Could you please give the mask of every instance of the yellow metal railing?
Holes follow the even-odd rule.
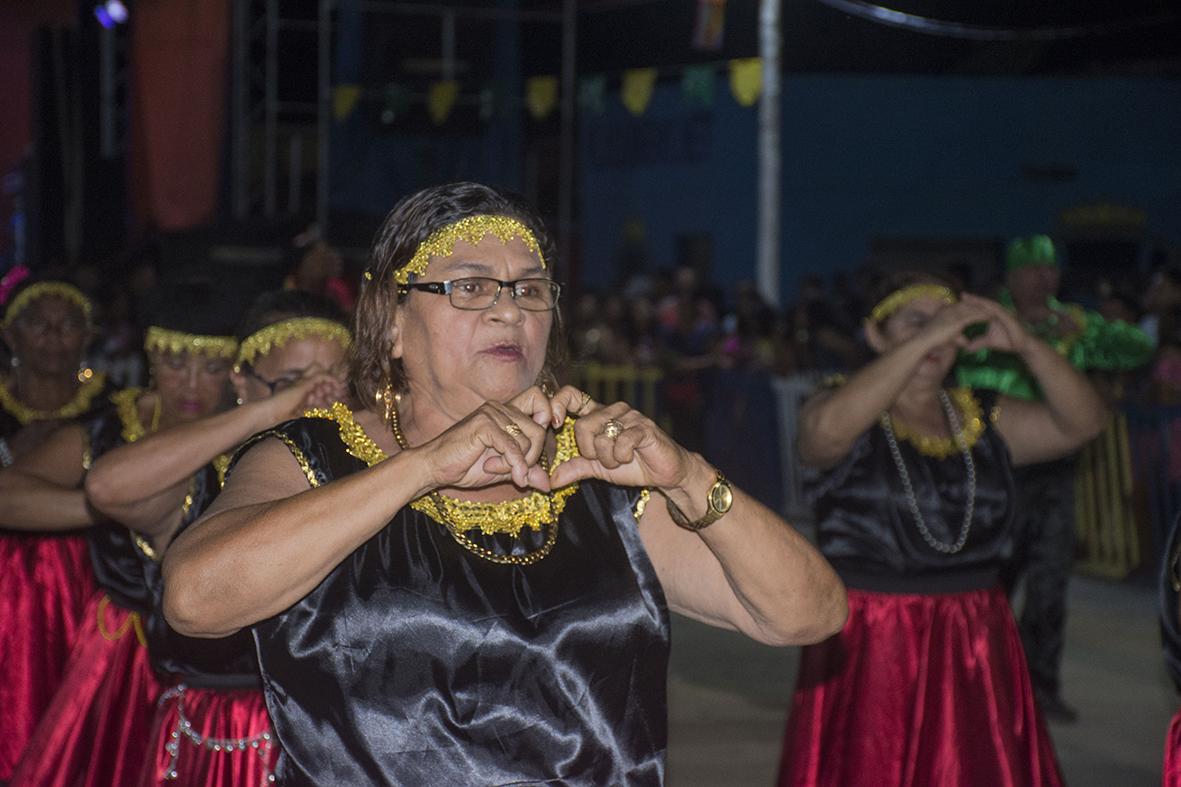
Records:
[[[574,365],[569,370],[572,384],[582,389],[598,402],[608,404],[618,401],[624,401],[659,423],[663,421],[659,398],[659,385],[663,377],[662,369],[653,366],[615,365],[595,363]]]
[[[1076,479],[1076,529],[1079,546],[1079,569],[1088,573],[1121,580],[1138,567],[1142,560],[1141,538],[1134,509],[1132,472],[1127,417],[1121,413],[1113,417],[1104,432],[1081,452]]]

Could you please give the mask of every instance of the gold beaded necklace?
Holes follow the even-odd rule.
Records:
[[[103,389],[106,383],[106,376],[100,373],[92,375],[79,385],[70,401],[61,407],[53,410],[39,410],[28,406],[21,402],[8,388],[8,380],[0,378],[0,407],[7,411],[23,426],[34,421],[68,419],[80,416],[88,410],[93,400]]]
[[[574,483],[549,493],[535,492],[523,498],[495,503],[458,500],[435,491],[413,501],[409,505],[445,527],[454,540],[470,552],[493,563],[525,566],[538,562],[549,554],[557,540],[559,517],[569,497],[577,491],[578,484]],[[371,466],[387,458],[385,453],[355,420],[351,410],[341,402],[335,402],[330,409],[310,410],[304,415],[329,419],[337,423],[341,438],[350,454]],[[465,534],[476,529],[487,535],[502,533],[516,538],[524,527],[537,531],[548,525],[545,541],[537,550],[519,555],[502,555],[476,543]],[[573,420],[569,420],[556,437],[555,466],[577,455],[577,446],[573,431]],[[388,421],[392,434],[401,449],[410,447],[401,429],[396,406],[391,402]],[[547,473],[550,466],[543,460]]]
[[[909,442],[922,454],[938,459],[945,459],[961,451],[956,434],[947,437],[927,435],[911,428],[897,418],[892,418],[892,429],[896,438]],[[985,426],[983,418],[982,407],[969,388],[958,388],[950,390],[950,399],[962,415],[962,427],[958,431],[969,449],[975,444],[983,433]]]

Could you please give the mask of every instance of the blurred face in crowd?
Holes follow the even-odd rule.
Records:
[[[1031,265],[1007,271],[1006,282],[1018,312],[1034,309],[1044,308],[1048,299],[1056,295],[1060,281],[1060,272],[1058,267],[1053,265]]]
[[[221,408],[225,401],[231,366],[231,360],[196,353],[184,352],[178,353],[154,352],[149,355],[156,389],[161,400],[162,424],[167,425],[196,420],[214,413]]]
[[[463,417],[487,401],[505,402],[536,383],[545,364],[548,340],[555,312],[522,310],[505,287],[493,305],[480,311],[453,308],[447,296],[411,289],[396,311],[394,357],[401,360],[411,394],[423,394],[456,418]],[[439,282],[470,277],[488,277],[504,281],[550,277],[546,269],[522,241],[515,238],[506,244],[489,234],[477,246],[458,240],[450,257],[433,257],[419,282]]]
[[[77,373],[86,347],[92,336],[82,310],[73,302],[55,295],[45,295],[34,300],[18,314],[12,325],[4,330],[4,339],[23,369],[45,376],[72,376]]]
[[[331,374],[343,382],[348,375],[346,349],[337,341],[321,337],[311,336],[303,339],[294,339],[257,358],[250,364],[244,364],[241,372],[232,374],[232,382],[237,395],[245,403],[259,401],[295,385],[305,378],[313,375],[325,373]]]
[[[885,353],[918,335],[939,312],[949,306],[944,300],[932,297],[921,297],[908,302],[879,323],[866,322],[866,335],[870,346],[879,354]],[[939,383],[947,376],[955,362],[958,348],[954,341],[950,341],[929,352],[914,372],[914,379]]]
[[[341,275],[343,264],[342,258],[336,250],[323,241],[316,241],[304,253],[293,274],[296,286],[303,289],[316,290],[329,278],[337,277]]]

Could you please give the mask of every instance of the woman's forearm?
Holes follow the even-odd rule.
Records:
[[[388,523],[400,509],[427,490],[420,467],[411,450],[404,451],[374,467],[351,476],[277,500],[214,511],[181,534],[167,550],[163,567],[165,579],[164,609],[167,619],[180,633],[201,637],[221,637],[285,610],[309,593],[344,559]],[[275,451],[263,459],[282,461],[281,455]]]
[[[1065,435],[1076,438],[1080,444],[1091,439],[1101,432],[1106,421],[1107,409],[1098,392],[1085,376],[1047,344],[1031,337],[1020,355],[1042,389],[1047,410],[1060,431]]]
[[[194,422],[180,425],[115,448],[98,459],[86,477],[86,493],[95,507],[115,519],[141,530],[159,519],[164,510],[177,507],[188,479],[217,456],[233,449],[250,436],[275,423],[268,401],[250,404]],[[163,495],[167,500],[159,501],[163,493],[170,489],[179,490],[179,494]],[[155,499],[158,505],[146,505]],[[145,507],[157,510],[144,511]]]
[[[643,519],[641,534],[674,609],[707,623],[732,628],[769,645],[795,645],[817,642],[840,630],[848,614],[844,585],[823,556],[783,519],[735,487],[732,508],[721,519],[694,534],[674,525],[665,506],[652,503]],[[694,519],[704,513],[707,494],[717,474],[702,458],[694,456],[694,466],[682,489],[665,492],[687,518]]]
[[[10,468],[0,473],[0,527],[18,530],[37,531],[57,531],[75,529],[95,524],[97,520],[94,511],[88,506],[83,490],[65,488],[15,468]]]
[[[827,395],[806,404],[801,414],[799,438],[799,452],[805,463],[818,466],[834,463],[847,454],[859,436],[873,425],[881,413],[895,401],[930,348],[928,343],[915,338],[880,356],[852,375],[847,382]]]

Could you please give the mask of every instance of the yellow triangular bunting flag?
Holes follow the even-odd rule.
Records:
[[[761,58],[754,58],[738,59],[730,61],[730,85],[733,96],[740,105],[746,107],[752,106],[760,97],[762,86],[762,69]]]
[[[657,76],[657,68],[643,68],[639,69],[632,69],[624,72],[622,84],[622,100],[627,109],[634,115],[640,115],[645,112],[652,97]]]
[[[336,121],[342,121],[346,119],[352,114],[356,107],[361,94],[361,88],[357,85],[338,85],[333,88],[332,98],[333,104],[333,115]]]
[[[553,110],[557,103],[558,91],[558,80],[556,76],[538,76],[527,79],[526,90],[526,103],[532,117],[536,120],[541,120],[547,117]]]
[[[428,95],[428,109],[431,120],[436,125],[441,125],[449,117],[458,94],[459,84],[453,80],[434,82],[430,85]]]

